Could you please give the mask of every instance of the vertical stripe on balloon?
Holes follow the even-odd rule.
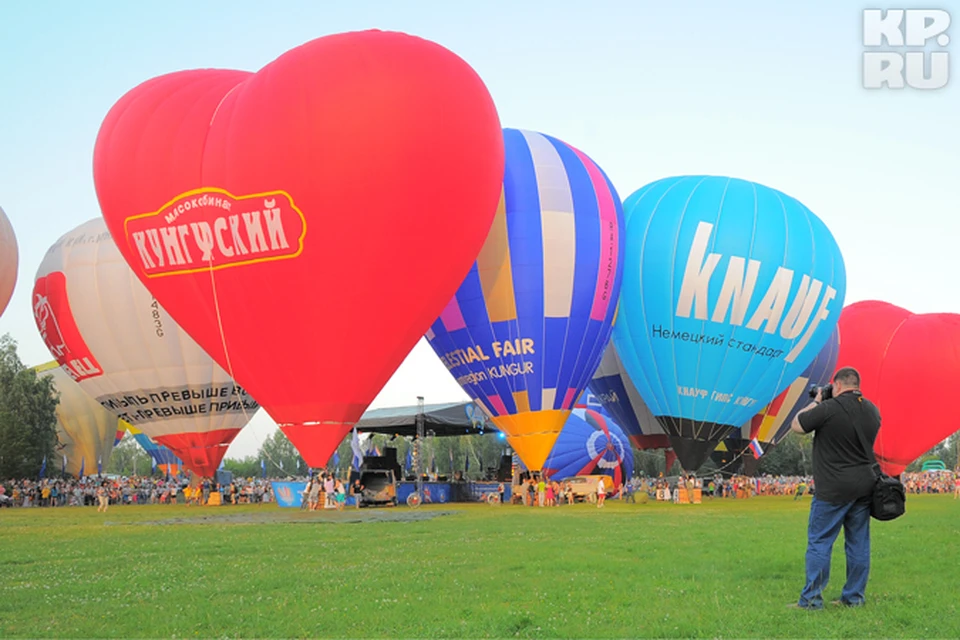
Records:
[[[495,415],[502,415],[508,413],[508,412],[501,397],[497,395],[493,395],[488,397],[488,403],[492,406]]]
[[[527,138],[522,132],[509,130],[505,134],[505,146],[511,160],[505,172],[504,187],[510,250],[513,266],[513,279],[517,319],[506,338],[528,337],[534,340],[536,350],[533,371],[521,379],[522,387],[528,391],[531,411],[552,408],[541,393],[547,388],[555,387],[556,367],[550,366],[551,349],[547,347],[546,329],[544,320],[545,308],[544,292],[545,282],[543,263],[545,258],[540,210],[540,196],[534,159]]]
[[[518,412],[525,412],[530,411],[530,405],[529,400],[528,393],[525,389],[524,391],[515,392],[513,395],[516,406]]]
[[[555,403],[556,389],[552,388],[550,389],[543,389],[542,398],[543,396],[542,404],[543,408],[549,409],[554,407]]]
[[[487,239],[477,259],[477,268],[490,322],[502,322],[515,320],[517,316],[505,206],[504,200],[501,199],[494,221]]]
[[[570,316],[576,260],[576,228],[573,201],[565,167],[555,147],[544,137],[536,134],[524,133],[533,160],[539,203],[543,250],[543,283],[544,313],[546,317],[566,318]]]
[[[593,184],[598,200],[601,236],[600,241],[601,256],[594,301],[590,317],[594,320],[603,320],[606,316],[610,304],[614,302],[612,298],[618,256],[619,230],[616,205],[606,180],[599,168],[579,150],[574,149],[587,171]]]
[[[574,208],[577,212],[576,221],[576,239],[574,253],[571,258],[576,265],[575,277],[572,283],[572,307],[579,312],[569,314],[564,327],[563,357],[556,387],[560,390],[583,388],[589,380],[590,374],[587,370],[595,367],[602,353],[602,345],[597,344],[603,322],[592,321],[590,315],[596,294],[597,274],[600,270],[602,253],[601,246],[600,213],[594,184],[582,160],[571,147],[556,142],[556,149],[565,166]],[[558,409],[572,409],[572,401],[565,392]],[[577,259],[583,256],[592,256],[592,260]]]
[[[447,331],[454,331],[465,327],[465,323],[456,296],[446,306],[441,314],[440,319]]]

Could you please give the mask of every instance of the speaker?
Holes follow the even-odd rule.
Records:
[[[385,447],[382,456],[364,456],[363,461],[363,468],[367,469],[388,470],[393,470],[395,479],[401,479],[401,468],[397,461],[397,449],[392,447]]]
[[[398,458],[397,455],[397,451],[398,451],[396,447],[385,447],[383,451],[383,456],[388,462],[390,466],[397,465]]]
[[[502,455],[500,459],[500,464],[497,473],[497,482],[505,482],[511,480],[512,462],[512,456],[508,455]]]

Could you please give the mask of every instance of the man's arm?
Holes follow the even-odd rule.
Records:
[[[820,391],[818,391],[814,401],[809,404],[800,411],[794,418],[790,426],[791,431],[803,435],[811,432],[819,427],[826,418],[829,412],[823,405]],[[801,422],[801,416],[805,416],[804,423],[806,423],[806,429]]]
[[[818,401],[813,401],[799,411],[797,415],[793,419],[790,426],[790,430],[794,432],[802,435],[807,433],[800,424],[800,416],[818,406]]]

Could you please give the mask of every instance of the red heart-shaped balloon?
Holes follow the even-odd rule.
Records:
[[[103,215],[126,260],[171,316],[271,414],[311,466],[321,466],[456,291],[483,244],[499,202],[504,164],[502,134],[494,103],[481,79],[461,58],[435,43],[399,33],[368,31],[322,37],[287,52],[255,74],[224,69],[177,72],[147,81],[122,97],[106,116],[96,142],[93,176]]]
[[[914,460],[956,431],[959,427],[952,415],[952,402],[949,395],[925,392],[953,388],[960,385],[960,315],[948,313],[918,314],[885,302],[863,301],[844,307],[839,320],[841,339],[837,367],[852,366],[860,372],[861,392],[879,407],[883,423],[873,449],[884,473],[897,476]]]

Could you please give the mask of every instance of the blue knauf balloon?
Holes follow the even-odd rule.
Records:
[[[626,234],[623,283],[613,339],[618,355],[645,403],[662,424],[684,469],[691,471],[699,468],[719,441],[751,418],[782,390],[784,382],[797,378],[822,348],[835,329],[845,297],[845,271],[840,249],[824,223],[800,202],[772,188],[739,179],[709,176],[684,176],[659,180],[636,191],[624,203]]]

